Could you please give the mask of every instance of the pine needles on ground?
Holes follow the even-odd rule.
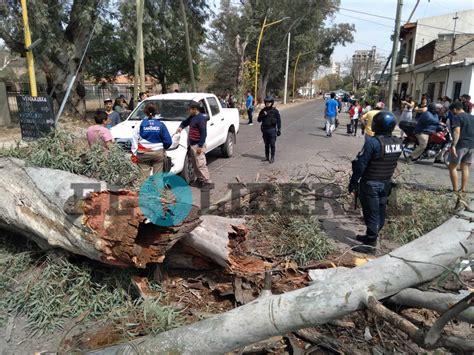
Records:
[[[56,255],[52,257],[32,246],[27,250],[15,246],[9,237],[1,236],[0,241],[0,323],[5,323],[10,315],[23,315],[27,317],[29,327],[34,334],[46,333],[59,329],[68,321],[87,313],[87,320],[108,322],[129,337],[140,334],[157,333],[181,325],[180,315],[172,308],[161,304],[159,299],[143,299],[131,288],[130,279],[134,271],[112,269],[89,262],[71,262],[66,257]]]
[[[84,143],[84,139],[81,140],[69,133],[57,131],[32,143],[25,147],[16,146],[12,148],[0,150],[0,157],[11,157],[25,160],[29,165],[47,168],[58,169],[108,182],[121,187],[134,188],[140,174],[138,167],[131,162],[129,156],[120,146],[113,144],[107,150],[100,144],[89,147]]]
[[[452,216],[454,212],[456,200],[454,194],[448,194],[443,191],[437,191],[417,190],[404,187],[400,187],[393,191],[390,200],[394,202],[388,204],[387,220],[385,225],[381,232],[382,237],[394,239],[401,244],[405,244],[425,234],[439,226]]]

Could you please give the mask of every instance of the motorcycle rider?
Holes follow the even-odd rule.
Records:
[[[279,111],[274,106],[274,100],[272,96],[266,96],[264,100],[265,107],[260,111],[257,120],[259,122],[261,122],[261,126],[262,134],[265,145],[265,156],[266,158],[262,161],[269,161],[270,164],[274,162],[275,154],[275,147],[276,137],[281,135],[281,119]]]
[[[430,103],[427,107],[426,111],[422,113],[417,122],[415,129],[415,133],[418,142],[418,146],[414,150],[411,155],[408,159],[408,163],[412,163],[419,159],[419,158],[427,147],[430,135],[436,132],[439,126],[440,126],[440,122],[438,117],[436,104]]]
[[[397,166],[397,162],[402,152],[402,139],[391,135],[396,125],[396,120],[393,114],[387,111],[380,111],[374,116],[371,127],[375,136],[367,138],[363,147],[352,164],[353,173],[349,185],[349,192],[354,194],[358,192],[363,212],[364,220],[367,228],[365,235],[359,235],[355,238],[363,244],[353,248],[354,251],[364,253],[374,253],[377,242],[378,234],[384,225],[386,206],[392,183],[391,179]]]

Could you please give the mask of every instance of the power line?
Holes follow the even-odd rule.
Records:
[[[454,49],[448,53],[440,57],[425,64],[421,66],[400,74],[406,74],[411,73],[418,70],[430,65],[452,54],[458,50],[474,42],[474,39],[473,39]],[[397,73],[398,74],[393,74],[395,75],[399,74]]]
[[[353,12],[369,16],[395,21],[395,19],[390,17],[364,12],[352,9],[343,8],[339,7],[338,9],[341,10]],[[425,27],[437,29],[447,31],[451,31],[450,29],[434,26],[423,24],[419,24],[421,23],[417,22],[417,25]],[[461,32],[457,32],[461,34],[467,34],[462,32]]]

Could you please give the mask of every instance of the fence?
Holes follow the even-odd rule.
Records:
[[[122,95],[126,98],[128,103],[132,97],[133,90],[129,87],[125,86],[114,86],[86,85],[85,90],[86,110],[89,112],[93,112],[104,107],[104,100],[108,98],[114,99]],[[19,123],[17,102],[16,97],[19,95],[29,95],[30,92],[28,83],[6,83],[7,91],[8,108],[9,108],[12,123]],[[46,86],[40,84],[38,87],[38,96],[47,96],[48,92]],[[58,105],[55,102],[54,107],[56,113]]]

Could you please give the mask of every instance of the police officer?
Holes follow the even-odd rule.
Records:
[[[266,158],[262,161],[268,161],[273,164],[275,156],[275,149],[276,137],[281,135],[281,119],[279,111],[274,107],[274,100],[272,96],[266,96],[264,100],[265,106],[259,113],[257,121],[261,123],[261,127],[263,138],[265,145],[265,156]]]
[[[359,235],[355,238],[363,244],[353,248],[354,251],[365,253],[374,253],[377,242],[378,234],[384,225],[387,200],[391,190],[391,179],[397,166],[397,162],[402,152],[402,139],[391,135],[397,123],[394,116],[391,112],[381,111],[374,116],[371,127],[375,135],[367,139],[361,151],[352,163],[353,174],[350,180],[349,189],[349,193],[356,193],[359,186],[359,198],[362,206],[364,219],[367,228],[366,235]]]

